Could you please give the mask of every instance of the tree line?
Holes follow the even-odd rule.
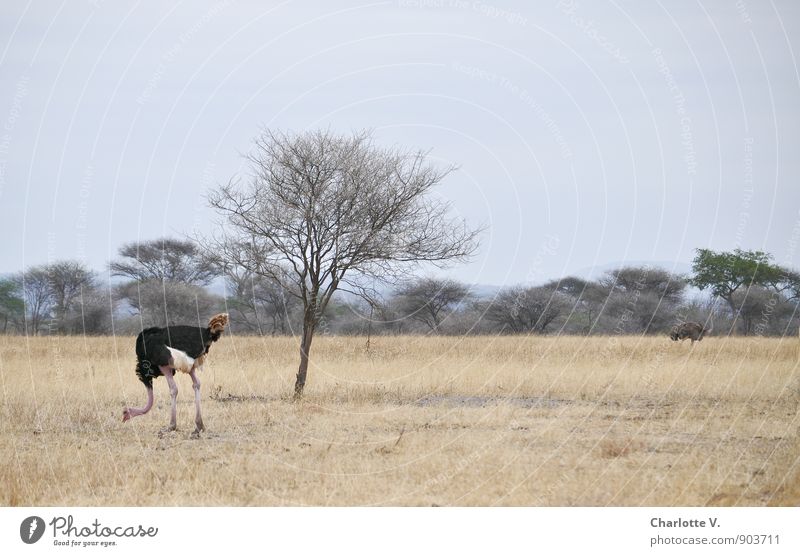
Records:
[[[235,333],[292,334],[300,337],[300,358],[294,390],[296,399],[303,394],[314,333],[365,334],[427,333],[444,334],[585,334],[661,334],[679,322],[716,320],[718,330],[748,334],[783,334],[796,324],[799,274],[773,263],[771,255],[758,251],[717,252],[698,249],[691,276],[677,276],[663,269],[641,266],[615,269],[595,281],[569,277],[544,284],[514,286],[483,294],[456,280],[414,276],[423,268],[447,266],[475,255],[483,229],[453,216],[450,204],[431,193],[455,168],[432,165],[426,151],[376,145],[369,130],[340,135],[329,129],[287,133],[266,129],[254,139],[251,151],[246,153],[247,173],[209,191],[208,204],[221,218],[216,234],[192,241],[169,238],[123,245],[108,267],[109,277],[105,282],[79,261],[59,261],[33,267],[0,281],[0,315],[3,331],[30,334],[81,334],[134,333],[147,326],[183,323],[203,325],[210,312],[226,310]],[[711,295],[698,302],[686,295],[689,284]],[[223,296],[208,287],[221,281],[224,287]]]
[[[538,285],[520,285],[476,291],[467,284],[449,278],[409,277],[382,292],[372,291],[368,297],[344,293],[334,298],[319,317],[322,333],[350,335],[433,334],[662,334],[683,321],[713,322],[716,332],[749,335],[782,335],[797,332],[800,297],[800,274],[775,264],[767,253],[756,251],[717,252],[699,248],[688,277],[661,268],[638,265],[612,269],[595,281],[572,276]],[[166,238],[123,245],[108,267],[109,282],[80,262],[68,260],[35,266],[0,279],[0,330],[7,334],[132,334],[148,326],[204,322],[211,313],[225,311],[230,314],[232,331],[239,334],[299,335],[303,328],[303,304],[277,280],[254,274],[239,266],[222,265],[192,241]],[[691,286],[707,294],[689,296]]]

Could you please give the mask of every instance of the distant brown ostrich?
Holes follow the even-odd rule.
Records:
[[[211,344],[219,339],[228,323],[228,314],[222,313],[211,318],[207,327],[182,326],[154,327],[143,330],[136,338],[136,351],[137,359],[136,374],[144,384],[147,392],[147,402],[144,408],[125,408],[123,415],[123,422],[150,411],[154,402],[152,379],[164,375],[169,383],[171,398],[171,416],[168,430],[176,430],[177,398],[178,389],[174,379],[174,371],[179,371],[189,374],[192,380],[195,397],[196,414],[195,421],[197,433],[205,429],[202,419],[200,401],[200,382],[197,377],[197,370],[201,370],[209,351]]]
[[[706,330],[702,325],[694,322],[687,322],[682,324],[673,326],[669,337],[674,341],[683,340],[690,338],[692,346],[695,341],[701,341],[706,334],[710,334],[713,330],[710,328]]]

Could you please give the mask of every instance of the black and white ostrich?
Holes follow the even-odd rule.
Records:
[[[169,385],[171,397],[171,415],[168,430],[176,430],[177,405],[177,395],[178,391],[174,376],[175,371],[185,372],[191,377],[195,394],[196,418],[195,416],[196,434],[205,429],[202,419],[200,401],[200,383],[197,377],[197,371],[202,368],[212,343],[219,339],[228,323],[228,314],[222,313],[211,318],[206,328],[181,325],[162,327],[152,327],[143,330],[136,339],[136,354],[137,358],[136,375],[144,383],[147,393],[147,402],[144,408],[125,408],[123,415],[123,422],[140,415],[146,414],[152,408],[154,399],[152,381],[159,376],[165,376]]]

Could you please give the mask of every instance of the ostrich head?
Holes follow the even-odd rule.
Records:
[[[229,321],[229,317],[227,313],[221,313],[216,315],[211,318],[208,324],[208,328],[211,334],[213,341],[216,341],[222,334]]]

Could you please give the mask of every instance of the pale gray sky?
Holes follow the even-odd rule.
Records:
[[[431,149],[436,160],[461,166],[440,189],[463,217],[489,226],[477,259],[448,272],[465,281],[500,285],[544,279],[629,261],[652,261],[684,271],[696,247],[766,249],[782,263],[800,267],[800,79],[797,63],[800,34],[800,3],[795,1],[559,2],[445,0],[222,2],[5,2],[0,9],[0,195],[6,238],[0,251],[0,274],[57,258],[78,258],[100,271],[122,242],[208,230],[213,214],[205,205],[205,191],[243,170],[241,156],[262,125],[294,130],[328,126],[343,131],[370,126],[379,142]]]

